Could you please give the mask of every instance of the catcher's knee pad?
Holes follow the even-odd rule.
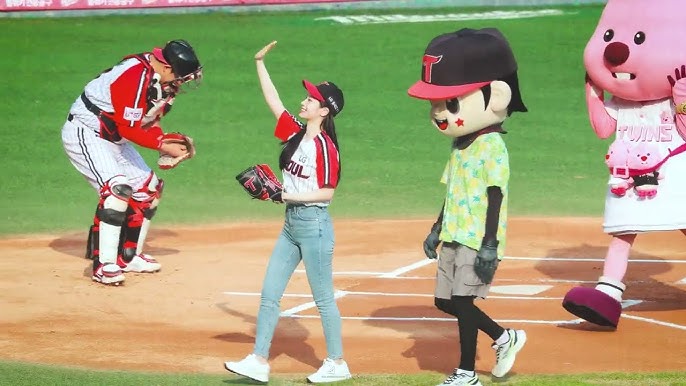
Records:
[[[161,196],[163,185],[163,180],[156,178],[158,177],[152,172],[141,188],[132,193],[131,198],[128,202],[126,225],[130,228],[140,227],[144,219],[150,220],[155,214]]]
[[[139,189],[133,192],[132,199],[139,202],[149,202],[151,207],[156,207],[158,204],[161,198],[164,185],[164,181],[161,179],[159,179],[155,173],[151,171],[149,176]]]
[[[115,176],[104,185],[100,192],[100,201],[96,215],[99,220],[108,224],[119,226],[123,225],[126,219],[126,212],[130,198],[132,198],[133,190],[124,176]]]
[[[100,191],[100,198],[94,219],[92,241],[97,240],[97,250],[93,244],[91,247],[94,260],[103,263],[115,263],[119,252],[120,237],[122,233],[122,227],[126,221],[126,211],[133,192],[133,188],[129,185],[126,177],[122,175],[118,175],[107,181]]]

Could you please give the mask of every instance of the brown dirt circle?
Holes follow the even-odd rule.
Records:
[[[113,289],[89,281],[89,262],[83,258],[85,234],[44,235],[0,240],[0,359],[104,369],[222,373],[224,360],[240,359],[251,350],[263,271],[281,225],[278,221],[196,227],[152,228],[148,251],[161,261],[164,270],[155,274],[127,274],[126,285]],[[494,296],[478,304],[505,326],[525,329],[530,337],[515,366],[514,373],[572,373],[602,371],[684,370],[686,354],[686,298],[681,280],[686,277],[686,239],[678,231],[640,235],[631,255],[625,298],[644,301],[626,309],[618,330],[611,332],[583,323],[567,323],[575,318],[561,309],[561,297],[575,285],[592,285],[602,271],[602,260],[609,237],[602,233],[599,218],[513,218],[509,222],[507,255],[496,276]],[[432,220],[334,220],[337,241],[334,264],[336,289],[349,292],[338,301],[343,318],[345,356],[353,373],[448,372],[459,362],[457,325],[432,307],[434,264],[421,265],[405,272],[398,270],[424,260],[421,245]],[[305,309],[280,321],[271,351],[273,373],[306,373],[317,368],[326,354],[317,309]],[[481,335],[476,369],[490,370],[494,359],[487,336]],[[310,294],[304,274],[296,271],[285,294]],[[307,303],[312,299],[287,296],[282,301],[283,311]]]

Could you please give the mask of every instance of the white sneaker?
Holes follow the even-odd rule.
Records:
[[[100,264],[97,269],[93,270],[92,280],[103,284],[110,285],[118,285],[122,283],[125,279],[121,269],[117,264],[111,263],[106,263],[104,264]]]
[[[321,367],[313,374],[307,377],[308,382],[313,383],[327,383],[340,381],[348,379],[352,377],[347,364],[344,360],[341,364],[337,364],[334,360],[327,358],[324,361]]]
[[[269,378],[270,367],[269,364],[264,364],[259,362],[255,354],[250,354],[242,360],[238,362],[225,362],[224,367],[229,371],[234,373],[251,379],[260,382],[268,382]]]
[[[525,331],[519,330],[507,329],[506,331],[509,336],[509,340],[505,343],[501,345],[494,343],[491,347],[496,350],[496,362],[492,371],[492,375],[496,377],[503,377],[510,371],[514,363],[516,355],[522,348],[526,342],[527,337]]]
[[[475,372],[469,372],[456,368],[452,374],[442,383],[436,386],[443,386],[447,385],[454,386],[483,386]]]
[[[130,272],[149,273],[158,272],[161,268],[161,264],[155,259],[151,256],[146,254],[138,254],[133,257],[131,261],[127,263],[119,256],[118,263],[124,272]]]

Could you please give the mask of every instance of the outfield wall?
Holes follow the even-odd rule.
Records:
[[[457,1],[443,0],[0,0],[0,17],[35,17],[80,16],[129,13],[181,13],[218,12],[241,13],[268,11],[330,10],[335,9],[345,10],[364,9],[409,8],[493,6],[529,6],[602,4],[607,0],[461,0]]]

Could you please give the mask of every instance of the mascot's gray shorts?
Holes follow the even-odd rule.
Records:
[[[491,286],[483,283],[476,275],[474,271],[474,265],[476,258],[477,251],[461,244],[454,242],[443,242],[440,250],[436,278],[435,297],[445,299],[449,299],[453,296],[473,296],[486,298]]]

